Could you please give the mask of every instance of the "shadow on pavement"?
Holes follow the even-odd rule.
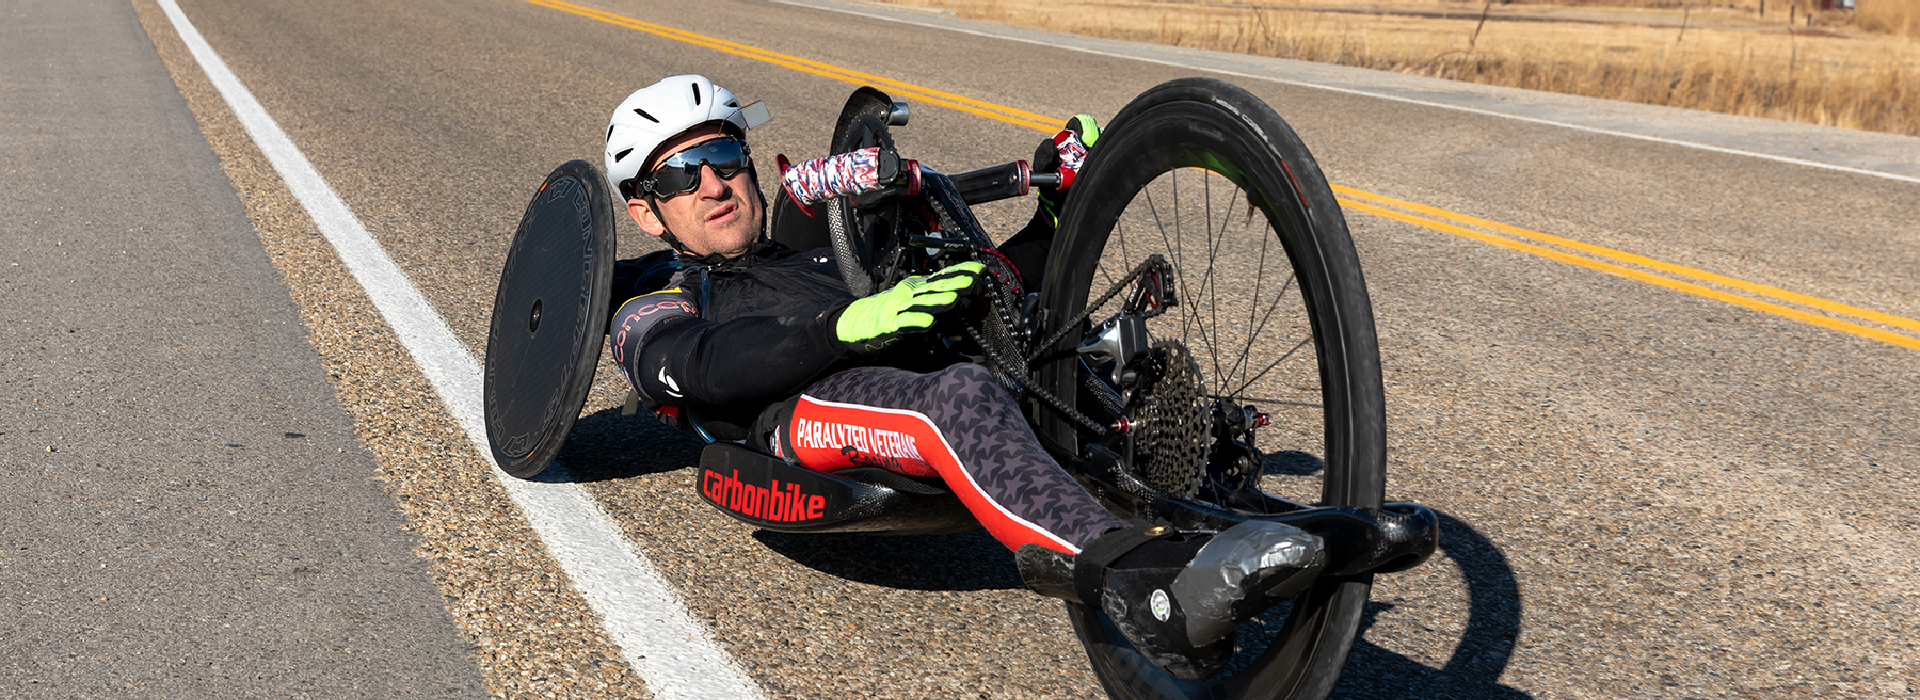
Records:
[[[1320,459],[1308,453],[1296,451],[1279,451],[1265,455],[1263,466],[1263,473],[1297,476],[1305,476],[1317,473],[1324,469],[1324,465]]]
[[[899,589],[956,591],[1025,589],[1009,551],[984,531],[960,534],[901,536],[834,534],[790,534],[762,530],[752,535],[772,550],[801,565],[856,582]]]
[[[620,407],[615,406],[580,417],[553,464],[531,480],[546,483],[586,483],[622,479],[686,468],[697,465],[702,445],[699,441],[668,428],[646,413],[623,417]]]
[[[1520,628],[1522,608],[1515,575],[1499,548],[1467,523],[1441,512],[1441,549],[1459,566],[1466,581],[1470,600],[1467,626],[1447,664],[1438,670],[1371,643],[1365,636],[1379,614],[1395,606],[1369,602],[1362,624],[1362,631],[1332,697],[1344,699],[1377,698],[1410,698],[1507,699],[1532,698],[1528,693],[1497,683],[1514,650]]]

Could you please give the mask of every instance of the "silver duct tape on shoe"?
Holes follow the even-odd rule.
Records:
[[[1274,522],[1251,521],[1239,524],[1212,538],[1168,587],[1185,612],[1188,637],[1197,645],[1207,645],[1231,633],[1244,617],[1256,614],[1270,603],[1288,598],[1309,586],[1328,562],[1323,539],[1295,527]]]

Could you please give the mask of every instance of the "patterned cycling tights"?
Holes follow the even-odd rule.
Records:
[[[782,415],[764,447],[782,456],[791,455],[804,467],[824,472],[857,467],[880,467],[910,476],[939,477],[996,539],[1012,550],[1028,542],[1074,555],[1105,531],[1129,525],[1106,510],[1044,451],[1010,395],[987,369],[975,364],[959,364],[928,375],[877,366],[839,372],[809,386],[792,406],[790,418]]]

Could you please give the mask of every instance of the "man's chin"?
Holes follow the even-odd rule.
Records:
[[[727,258],[734,258],[745,254],[752,248],[754,243],[761,238],[761,231],[757,229],[739,231],[736,235],[727,235],[727,240],[736,242],[719,251]]]

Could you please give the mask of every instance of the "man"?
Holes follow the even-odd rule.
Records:
[[[610,334],[613,356],[642,400],[668,424],[712,440],[740,440],[817,471],[877,465],[911,476],[941,478],[994,537],[1011,549],[1029,586],[1044,595],[1099,605],[1147,657],[1176,676],[1196,680],[1216,673],[1231,655],[1234,625],[1308,586],[1326,562],[1320,539],[1287,525],[1251,521],[1217,534],[1134,526],[1108,512],[1043,451],[1013,398],[985,368],[968,363],[928,367],[927,345],[915,341],[973,288],[983,268],[967,262],[857,300],[845,291],[830,252],[794,252],[765,239],[767,208],[745,138],[748,125],[732,93],[691,75],[671,77],[632,94],[616,109],[607,133],[606,168],[639,228],[669,243],[676,261],[658,254],[622,270],[620,286],[633,294],[613,317]],[[1023,252],[1014,260],[1032,279],[1053,230],[1060,192],[1046,192],[1032,224],[1004,247]],[[835,440],[819,425],[852,425],[894,432],[915,449],[893,451],[881,460]],[[1039,161],[1095,143],[1099,133],[1091,117],[1080,116],[1060,136],[1043,143]]]

